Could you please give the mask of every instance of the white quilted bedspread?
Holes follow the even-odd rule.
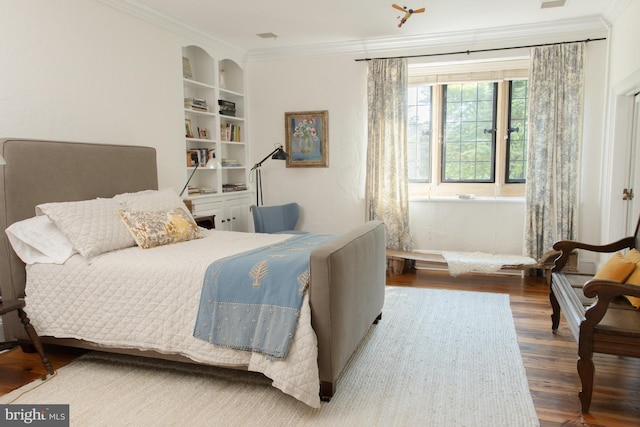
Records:
[[[26,303],[31,321],[40,335],[87,340],[104,346],[158,351],[167,354],[181,354],[201,363],[220,366],[243,367],[262,373],[273,380],[273,386],[314,408],[320,407],[316,336],[312,328],[308,294],[304,300],[298,325],[288,357],[284,360],[267,360],[264,355],[215,346],[192,336],[204,274],[209,264],[220,258],[283,240],[291,236],[230,232],[210,230],[205,232],[205,238],[146,250],[133,247],[100,255],[89,264],[79,255],[72,256],[64,265],[36,264],[27,267]]]

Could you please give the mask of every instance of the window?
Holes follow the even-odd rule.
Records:
[[[528,93],[527,71],[528,61],[521,60],[499,69],[504,63],[490,64],[491,70],[460,72],[451,71],[443,73],[441,69],[410,67],[410,83],[408,91],[408,109],[407,144],[410,196],[470,194],[486,196],[523,196],[526,174],[526,156]],[[467,63],[466,68],[475,66]]]

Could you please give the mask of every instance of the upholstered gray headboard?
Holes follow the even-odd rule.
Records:
[[[7,164],[0,167],[0,292],[5,300],[24,297],[25,275],[24,265],[11,248],[4,230],[12,223],[34,216],[36,205],[47,202],[86,200],[98,197],[111,197],[119,193],[158,188],[156,153],[155,148],[134,146],[18,139],[1,139],[0,152]]]

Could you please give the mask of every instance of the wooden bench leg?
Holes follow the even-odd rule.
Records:
[[[561,312],[560,306],[551,286],[549,297],[552,308],[551,321],[552,319],[552,330],[553,334],[556,334],[559,326],[560,316],[560,310]]]
[[[392,266],[392,271],[394,275],[402,275],[404,271],[405,261],[406,260],[400,259],[393,259],[391,260]]]
[[[17,311],[20,319],[33,345],[40,356],[43,364],[49,374],[53,375],[55,372],[50,362],[46,356],[40,339],[35,330],[31,324],[29,319],[25,311],[20,308]]]
[[[591,332],[584,331],[586,328],[581,328],[580,333],[578,353],[579,357],[577,364],[577,368],[581,383],[581,390],[579,393],[579,397],[581,404],[581,409],[582,413],[588,413],[592,399],[594,376],[595,369],[592,357],[593,353],[592,349],[593,343]]]

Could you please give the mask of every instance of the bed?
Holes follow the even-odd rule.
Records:
[[[386,268],[384,223],[371,220],[322,244],[310,252],[309,262],[310,278],[292,345],[286,358],[273,360],[262,354],[215,346],[184,335],[193,328],[204,267],[212,261],[227,254],[213,244],[242,251],[279,242],[288,236],[201,230],[203,237],[148,250],[133,246],[108,252],[86,261],[81,254],[72,255],[64,264],[41,265],[37,263],[28,266],[16,255],[5,233],[0,234],[0,289],[3,300],[26,298],[26,310],[45,343],[49,343],[262,372],[273,381],[274,386],[310,406],[317,407],[335,393],[338,380],[353,353],[373,324],[380,319],[383,305]],[[0,168],[0,227],[4,230],[11,225],[34,217],[36,206],[48,203],[110,199],[117,195],[158,191],[156,150],[149,147],[19,139],[0,139],[0,153],[8,163]],[[24,331],[16,316],[5,316],[3,322],[5,337],[25,340]],[[106,324],[110,331],[84,329],[79,324]],[[108,276],[114,265],[118,266],[119,278]],[[88,270],[91,278],[89,287],[82,278]],[[123,286],[125,276],[130,284]]]

